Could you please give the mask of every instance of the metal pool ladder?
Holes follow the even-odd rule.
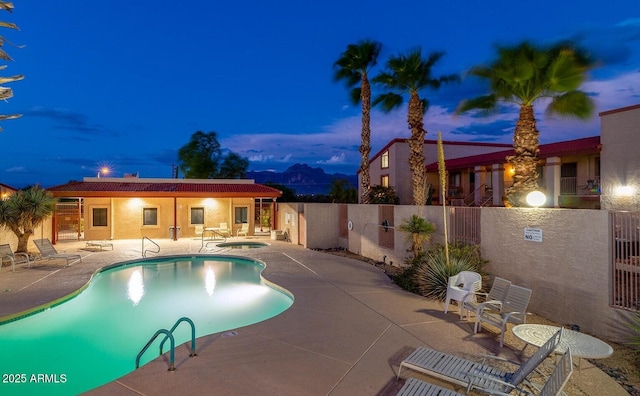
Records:
[[[160,344],[159,351],[159,356],[163,355],[163,346],[168,338],[170,341],[170,354],[168,371],[175,371],[175,341],[173,336],[173,332],[182,321],[186,322],[190,324],[191,330],[191,340],[190,357],[197,356],[196,352],[195,335],[195,326],[192,320],[186,317],[179,318],[171,329],[172,330],[161,329],[157,331],[150,339],[144,347],[138,354],[136,358],[136,369],[139,369],[139,362],[141,357],[160,334],[165,334],[165,337]]]
[[[160,246],[155,242],[149,238],[145,236],[142,239],[142,257],[146,258],[146,254],[147,252],[158,253],[160,252]],[[146,240],[153,244],[157,249],[158,250],[145,249],[145,240]]]

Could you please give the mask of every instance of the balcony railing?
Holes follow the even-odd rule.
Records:
[[[578,177],[562,177],[560,180],[560,195],[600,195],[600,178],[596,177],[593,179],[587,180],[585,184],[578,184]]]

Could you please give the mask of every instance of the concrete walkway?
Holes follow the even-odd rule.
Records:
[[[263,248],[242,250],[226,249],[219,252],[260,259],[267,264],[264,277],[290,291],[296,297],[293,306],[278,316],[258,324],[200,338],[197,343],[197,357],[189,358],[186,346],[176,347],[176,371],[168,373],[166,360],[159,358],[122,378],[86,393],[91,395],[231,394],[236,395],[395,395],[408,375],[436,382],[409,370],[402,372],[401,381],[395,380],[399,364],[416,346],[427,346],[451,353],[468,355],[497,354],[519,362],[533,351],[517,341],[499,348],[497,333],[486,330],[474,336],[472,324],[458,319],[457,308],[445,315],[442,302],[432,301],[400,289],[378,268],[360,261],[310,250],[289,243],[264,239],[271,245]],[[86,284],[97,269],[113,263],[141,258],[141,240],[114,241],[114,250],[90,251],[82,241],[58,243],[57,248],[83,255],[83,262],[67,267],[58,262],[38,262],[36,267],[17,266],[15,274],[5,267],[0,272],[0,317],[6,317],[65,296]],[[584,360],[581,371],[575,371],[565,391],[570,395],[628,395],[613,379]],[[162,255],[196,253],[201,247],[201,240],[183,238],[178,241],[159,240]]]

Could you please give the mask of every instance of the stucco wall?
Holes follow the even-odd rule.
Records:
[[[485,268],[490,277],[499,276],[534,290],[528,311],[539,314],[562,324],[578,324],[583,331],[613,341],[624,342],[628,340],[629,330],[625,323],[629,323],[632,312],[611,308],[609,302],[611,289],[610,256],[611,258],[608,212],[601,210],[481,208],[481,249],[483,257],[490,261]],[[378,205],[348,205],[348,219],[353,225],[346,238],[339,238],[338,205],[305,204],[309,236],[320,231],[312,222],[321,220],[322,244],[321,248],[340,247],[369,258],[401,265],[409,254],[405,234],[395,231],[394,250],[378,246]],[[419,207],[394,205],[394,227],[415,213],[436,224],[436,231],[432,243],[442,243],[444,238],[442,207],[436,206]],[[542,242],[532,242],[524,238],[525,227],[542,230]],[[289,205],[289,210],[294,211],[294,207]]]
[[[33,242],[34,239],[40,239],[45,238],[53,241],[52,234],[52,217],[50,217],[45,220],[41,226],[35,228],[34,233],[29,240],[28,248],[29,252],[37,253],[38,250]],[[13,251],[15,251],[17,247],[18,243],[18,239],[14,233],[10,230],[1,226],[0,231],[0,244],[10,244]]]
[[[234,222],[234,207],[247,207],[250,235],[253,231],[254,217],[255,211],[253,199],[247,198],[222,199],[178,198],[175,202],[177,217],[174,219],[174,198],[86,198],[84,203],[85,211],[85,240],[116,239],[137,239],[146,236],[150,238],[170,238],[170,229],[174,224],[175,219],[180,229],[179,237],[195,237],[195,226],[190,223],[190,207],[205,207],[205,227],[219,227],[221,222],[227,222],[234,235],[241,225]],[[108,208],[108,227],[93,227],[92,222],[92,208]],[[158,208],[158,225],[146,226],[142,224],[143,214],[143,208]]]
[[[601,142],[602,146],[601,155],[601,208],[608,210],[625,210],[636,211],[640,210],[640,166],[640,156],[638,152],[638,137],[640,133],[640,105],[601,114]],[[621,196],[616,194],[616,188],[625,185],[635,189],[630,196]]]

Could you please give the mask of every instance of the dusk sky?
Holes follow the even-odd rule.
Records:
[[[25,74],[25,80],[9,84],[15,96],[0,105],[0,114],[23,113],[22,118],[1,122],[0,182],[17,188],[38,183],[45,187],[96,176],[100,166],[108,165],[114,177],[136,172],[142,177],[171,177],[171,164],[177,164],[177,152],[196,131],[217,131],[221,146],[250,159],[249,170],[283,170],[298,162],[322,168],[328,173],[356,174],[360,161],[360,107],[351,105],[345,85],[333,81],[333,65],[348,44],[369,38],[384,44],[374,75],[381,71],[387,58],[421,46],[424,57],[435,50],[447,53],[433,70],[436,75],[459,73],[464,77],[461,84],[421,92],[432,104],[425,116],[427,139],[435,139],[439,130],[445,140],[511,143],[518,109],[484,119],[470,114],[452,115],[460,100],[486,93],[484,84],[463,75],[471,66],[490,63],[495,57],[495,44],[514,44],[527,39],[543,44],[571,38],[590,51],[599,64],[583,87],[596,101],[596,114],[587,122],[546,117],[542,102],[536,108],[542,143],[599,135],[600,120],[597,113],[640,103],[640,3],[636,0],[616,0],[611,2],[538,0],[535,4],[501,0],[407,1],[242,1],[234,2],[141,0],[121,3],[69,0],[62,2],[16,0],[14,13],[0,12],[0,20],[17,23],[21,31],[2,28],[0,34],[25,48],[3,47],[14,59],[0,75]],[[393,138],[409,138],[405,107],[391,113],[372,112],[372,155]]]

